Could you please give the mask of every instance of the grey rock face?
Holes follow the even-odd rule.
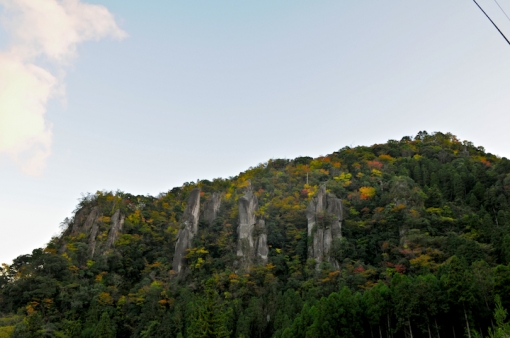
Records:
[[[190,194],[186,208],[182,217],[182,226],[178,233],[172,267],[175,272],[180,273],[185,265],[186,250],[191,247],[193,237],[198,233],[198,226],[200,206],[200,189],[196,188]]]
[[[239,198],[238,202],[239,212],[238,242],[237,251],[237,256],[240,257],[241,269],[247,270],[256,263],[267,263],[268,250],[267,239],[267,232],[264,221],[260,219],[257,223],[255,212],[258,208],[258,202],[257,197],[253,194],[251,183],[247,188],[245,194]]]
[[[256,258],[258,258],[258,261],[263,264],[267,264],[268,260],[268,254],[269,250],[267,242],[267,230],[265,226],[265,222],[264,220],[260,220],[259,219],[258,224],[259,229],[257,229],[259,233],[256,246]]]
[[[215,192],[208,201],[204,203],[204,219],[211,225],[214,220],[217,216],[221,205],[221,196],[219,193]]]
[[[71,230],[71,233],[74,235],[80,232],[88,233],[93,225],[102,215],[100,215],[99,208],[96,206],[91,209],[83,208],[77,211],[75,215]]]
[[[238,202],[239,212],[239,226],[238,231],[239,235],[239,239],[247,239],[250,249],[254,246],[252,234],[256,221],[255,212],[258,208],[258,199],[253,193],[252,189],[250,184],[247,189],[245,195],[239,198]],[[243,256],[243,252],[241,248],[238,247],[237,256]]]
[[[105,251],[111,249],[113,245],[113,244],[118,238],[122,230],[125,218],[125,216],[121,214],[119,209],[117,209],[111,218],[111,227],[109,231],[108,238],[105,247]]]
[[[71,233],[74,234],[78,233],[80,230],[85,221],[88,217],[90,213],[88,209],[86,208],[82,208],[76,212],[72,226],[72,228]],[[94,208],[92,209],[98,209],[96,208],[98,207]]]
[[[91,209],[85,208],[80,209],[76,214],[71,229],[71,234],[76,235],[83,232],[88,238],[88,250],[90,257],[93,257],[97,250],[99,250],[104,254],[108,250],[112,248],[113,244],[118,238],[122,230],[125,218],[118,208],[111,217],[111,227],[107,238],[106,243],[97,243],[97,236],[103,226],[102,214],[100,212],[99,207],[96,206]],[[64,244],[61,250],[62,252],[66,250],[66,245]]]
[[[341,238],[341,228],[343,217],[343,212],[342,201],[333,194],[326,192],[326,186],[321,186],[317,195],[310,202],[306,210],[306,214],[308,222],[308,236],[313,238],[309,247],[309,257],[315,259],[318,267],[321,261],[329,261],[335,268],[339,268],[339,264],[335,259],[330,257],[329,251],[335,238]]]
[[[88,209],[81,209],[76,213],[72,228],[72,234],[75,235],[80,232],[88,235],[88,250],[91,257],[94,255],[96,247],[96,239],[99,228],[99,225],[101,221],[102,215],[100,212],[98,206],[92,208],[87,216]]]

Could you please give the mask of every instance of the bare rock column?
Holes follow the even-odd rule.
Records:
[[[267,264],[268,260],[269,246],[268,248],[267,239],[267,231],[264,220],[259,220],[258,223],[258,235],[256,249],[256,259],[262,264]]]
[[[306,210],[306,214],[308,221],[308,236],[313,238],[308,249],[309,257],[315,259],[318,267],[322,261],[327,261],[331,263],[334,268],[339,268],[339,264],[335,259],[330,256],[330,249],[335,238],[341,238],[341,228],[343,217],[343,212],[342,201],[333,194],[326,192],[326,188],[323,184],[320,188],[318,193],[310,202]]]
[[[81,228],[82,229],[78,228],[78,230],[83,232],[89,235],[88,248],[89,254],[90,252],[90,257],[93,257],[95,252],[96,246],[96,239],[99,228],[99,224],[101,221],[102,216],[99,211],[99,209],[97,206],[92,209]]]
[[[257,221],[255,213],[258,209],[258,199],[254,194],[250,183],[246,190],[245,194],[239,198],[238,202],[239,212],[238,242],[237,251],[237,256],[240,257],[241,269],[247,270],[256,263],[267,263],[268,257],[267,232],[264,220]]]
[[[118,238],[123,228],[125,217],[125,215],[121,214],[120,210],[118,209],[117,209],[111,218],[111,227],[109,231],[108,237],[105,248],[105,252],[110,249],[111,249],[114,243]]]
[[[218,192],[214,192],[209,200],[204,203],[204,217],[205,221],[209,223],[209,225],[211,225],[218,215],[219,210],[221,205],[221,196]]]
[[[177,241],[175,246],[175,250],[172,267],[175,272],[180,273],[185,265],[186,250],[192,246],[192,239],[198,232],[198,226],[200,207],[200,189],[196,188],[190,194],[186,208],[182,217],[182,225],[177,235]]]

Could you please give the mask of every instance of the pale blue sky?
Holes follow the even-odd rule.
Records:
[[[81,193],[118,189],[136,194],[157,194],[191,180],[233,176],[249,167],[272,158],[291,158],[302,155],[317,156],[335,151],[347,145],[369,145],[408,135],[415,135],[419,130],[451,132],[498,155],[510,157],[509,115],[510,99],[510,48],[471,0],[319,1],[156,1],[110,0],[92,2],[106,6],[129,37],[121,41],[103,39],[78,45],[78,56],[67,69],[65,102],[61,99],[50,100],[45,118],[53,125],[52,153],[42,174],[36,177],[26,175],[7,157],[0,156],[0,226],[2,238],[0,261],[4,262],[44,244],[59,231],[58,224],[72,212]],[[503,30],[510,35],[510,23],[491,0],[479,0]],[[0,48],[8,45],[5,34],[0,32]],[[500,0],[500,4],[510,13],[510,0]]]

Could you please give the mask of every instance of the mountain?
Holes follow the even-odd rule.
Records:
[[[156,197],[101,191],[84,197],[77,206],[74,217],[63,222],[61,235],[51,239],[47,246],[21,256],[0,270],[0,337],[160,337],[390,337],[475,336],[508,331],[503,314],[510,306],[510,160],[498,157],[449,133],[423,133],[369,146],[345,147],[330,155],[316,158],[273,159],[230,178],[188,182]]]

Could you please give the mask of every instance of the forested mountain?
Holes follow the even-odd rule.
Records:
[[[61,235],[51,239],[47,246],[17,258],[0,270],[0,337],[282,337],[476,337],[481,336],[510,337],[504,309],[510,309],[510,160],[493,155],[467,141],[460,141],[452,134],[419,132],[417,136],[371,146],[345,147],[330,155],[317,158],[275,159],[251,168],[234,177],[186,183],[158,196],[135,196],[128,193],[100,191],[81,200],[72,219],[63,221]]]

